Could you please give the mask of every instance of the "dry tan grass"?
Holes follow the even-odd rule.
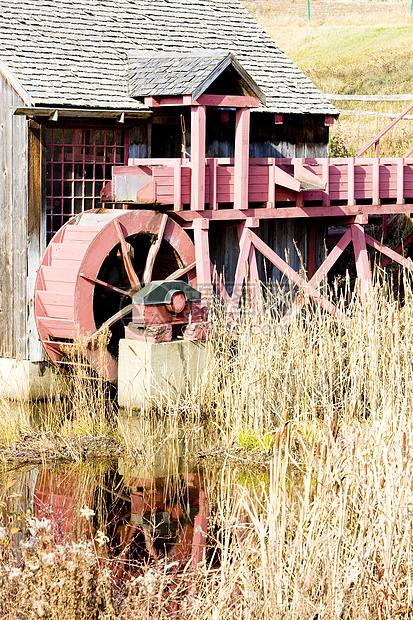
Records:
[[[407,618],[412,616],[413,584],[412,528],[413,510],[413,420],[410,409],[413,384],[413,293],[406,278],[403,304],[392,296],[387,285],[374,287],[368,306],[363,310],[355,298],[345,301],[352,323],[344,327],[317,308],[309,309],[286,329],[280,324],[279,299],[270,296],[264,322],[246,312],[229,328],[222,310],[216,310],[213,359],[199,391],[164,412],[165,432],[178,432],[179,420],[198,444],[220,446],[224,451],[235,444],[267,452],[270,456],[269,473],[249,472],[241,463],[216,467],[205,475],[205,486],[212,511],[209,534],[210,551],[219,562],[200,564],[195,571],[188,566],[181,573],[161,560],[132,569],[131,578],[118,579],[104,533],[77,527],[80,540],[56,544],[47,526],[29,524],[33,531],[19,560],[12,542],[18,510],[11,521],[5,512],[0,531],[0,609],[5,619],[24,618],[195,618],[199,620],[335,618]],[[8,510],[15,490],[12,485],[2,493]],[[156,425],[145,429],[157,445]],[[79,486],[90,491],[90,481]]]
[[[323,93],[381,95],[405,93],[413,93],[413,61],[410,51],[413,43],[412,20],[409,3],[395,2],[317,0],[310,0],[311,22],[307,16],[308,4],[306,0],[287,2],[283,0],[245,0],[244,5],[290,57]],[[331,133],[344,135],[348,146],[352,146],[354,153],[364,147],[390,120],[343,115]],[[381,155],[386,156],[402,156],[413,144],[412,121],[402,121],[382,142]],[[378,103],[333,101],[336,108],[398,114],[408,102]]]

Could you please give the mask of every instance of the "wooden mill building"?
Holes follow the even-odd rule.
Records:
[[[3,0],[0,18],[0,374],[4,393],[15,395],[17,386],[26,391],[32,376],[42,376],[44,355],[33,316],[33,292],[37,270],[49,240],[71,216],[101,206],[101,192],[111,178],[113,165],[126,165],[129,158],[188,158],[191,153],[191,105],[184,106],[184,97],[219,96],[251,96],[260,103],[251,110],[249,137],[250,157],[327,157],[329,128],[337,111],[269,37],[237,0],[42,0]],[[233,158],[236,113],[229,99],[206,109],[206,157]],[[300,219],[261,223],[259,233],[268,245],[281,253],[288,251],[292,267],[299,270],[299,258],[292,242],[296,243],[303,257],[307,257],[307,224]],[[227,281],[234,269],[231,246],[237,243],[236,230],[219,226],[210,233],[212,258],[219,270],[226,270]],[[159,106],[159,97],[171,97],[171,105]],[[183,97],[178,107],[177,97]]]

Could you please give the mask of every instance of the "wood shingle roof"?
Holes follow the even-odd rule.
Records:
[[[239,84],[243,86],[243,91],[237,94],[243,94],[256,95],[265,105],[265,96],[254,81],[244,70],[231,53],[225,52],[200,50],[195,48],[191,53],[171,53],[161,52],[133,53],[129,55],[129,91],[132,97],[192,95],[194,101],[229,67],[233,68],[237,74]]]
[[[0,60],[30,96],[32,104],[40,106],[64,106],[137,110],[143,104],[131,95],[129,88],[128,58],[140,53],[163,52],[168,54],[191,53],[195,47],[210,52],[226,50],[230,51],[267,97],[265,109],[279,113],[335,114],[336,110],[262,29],[237,0],[1,0],[0,23]]]

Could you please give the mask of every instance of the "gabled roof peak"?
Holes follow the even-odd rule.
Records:
[[[200,48],[195,48],[189,52],[136,52],[132,51],[128,54],[129,64],[129,88],[131,97],[158,96],[170,96],[191,95],[194,101],[209,88],[226,69],[232,67],[240,93],[258,97],[263,104],[265,104],[265,95],[253,79],[243,68],[231,52],[215,50],[211,51]]]

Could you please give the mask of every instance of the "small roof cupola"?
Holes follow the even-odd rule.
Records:
[[[232,53],[195,49],[190,53],[156,52],[132,52],[128,53],[129,69],[129,93],[131,97],[138,98],[145,97],[190,96],[194,102],[203,94],[226,95],[236,95],[257,97],[264,106],[266,101],[265,95],[255,81],[240,64]]]

